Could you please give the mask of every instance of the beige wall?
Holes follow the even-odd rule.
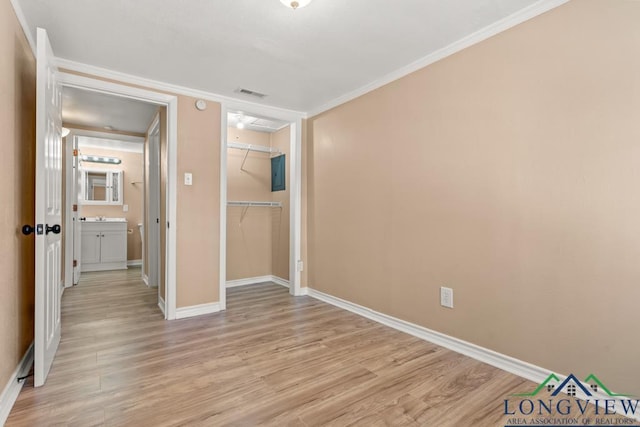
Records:
[[[195,108],[195,98],[180,96],[178,110],[178,157],[177,227],[178,232],[177,251],[177,277],[178,307],[215,302],[219,300],[219,287],[220,191],[220,163],[221,109],[220,104],[209,102],[206,111],[200,111]],[[183,177],[186,172],[193,173],[193,185],[185,187]]]
[[[2,201],[0,205],[0,312],[0,389],[4,388],[33,339],[34,281],[34,236],[23,236],[20,231],[22,224],[34,225],[34,201],[33,194],[35,190],[34,176],[35,152],[35,60],[9,1],[2,1],[0,5],[0,81],[0,128],[2,132],[2,154],[0,158],[0,197]]]
[[[271,260],[272,242],[272,208],[257,207],[249,208],[241,221],[242,213],[245,207],[227,207],[227,255],[226,274],[227,280],[233,280],[270,275],[272,270]],[[252,200],[257,201],[271,201],[270,165],[270,154],[253,151],[249,151],[243,170],[240,170],[246,151],[231,148],[227,149],[227,200],[232,201]],[[232,127],[228,127],[228,140],[243,143],[270,147],[270,133],[236,129]]]
[[[143,180],[144,158],[142,153],[138,153],[96,148],[81,148],[81,154],[115,157],[122,159],[122,164],[114,165],[85,162],[81,165],[84,169],[117,170],[123,170],[123,201],[129,208],[128,212],[123,212],[123,205],[81,205],[81,213],[82,217],[94,217],[98,216],[113,217],[123,217],[127,220],[129,232],[127,236],[127,260],[142,260],[142,242],[138,228],[138,224],[142,222],[143,216]]]
[[[230,148],[227,152],[227,197],[229,201],[278,201],[283,202],[282,208],[250,207],[242,218],[243,207],[227,207],[227,280],[243,279],[268,275],[275,275],[288,281],[289,249],[289,208],[288,173],[286,191],[271,192],[271,171],[270,154],[252,151],[248,154],[243,170],[240,170],[246,151]],[[289,127],[274,133],[259,132],[228,127],[228,141],[278,148],[285,153],[289,153]],[[287,155],[287,173],[289,171]]]
[[[635,369],[640,351],[635,332],[640,295],[640,192],[638,188],[640,144],[640,1],[580,0],[565,5],[308,121],[308,135],[309,281],[313,288],[564,374],[596,374],[618,392],[640,394],[640,373]],[[439,286],[454,288],[455,309],[439,307]]]

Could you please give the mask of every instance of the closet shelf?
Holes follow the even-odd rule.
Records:
[[[282,207],[282,202],[258,201],[228,201],[227,204],[229,206],[233,206],[254,207]]]
[[[265,146],[233,142],[228,142],[227,145],[228,148],[232,148],[251,151],[276,154],[282,154],[281,150]]]

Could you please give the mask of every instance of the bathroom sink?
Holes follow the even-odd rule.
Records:
[[[110,217],[87,217],[86,220],[88,222],[126,222],[126,218]]]

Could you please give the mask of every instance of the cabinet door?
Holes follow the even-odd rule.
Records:
[[[127,245],[127,230],[115,231],[106,230],[101,232],[101,262],[106,263],[126,261],[127,257],[126,251]]]
[[[96,263],[100,263],[100,231],[95,231],[83,229],[81,233],[81,240],[82,262],[87,264]]]

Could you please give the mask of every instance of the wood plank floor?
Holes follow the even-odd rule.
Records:
[[[7,426],[245,426],[262,425],[285,426],[351,425],[374,426],[504,426],[503,400],[511,393],[532,391],[536,384],[308,297],[291,298],[286,289],[272,283],[229,289],[227,312],[176,321],[166,322],[158,308],[156,292],[142,284],[139,268],[122,271],[84,274],[79,286],[66,290],[63,299],[63,329],[60,347],[46,385],[35,390],[28,379],[7,421]]]

